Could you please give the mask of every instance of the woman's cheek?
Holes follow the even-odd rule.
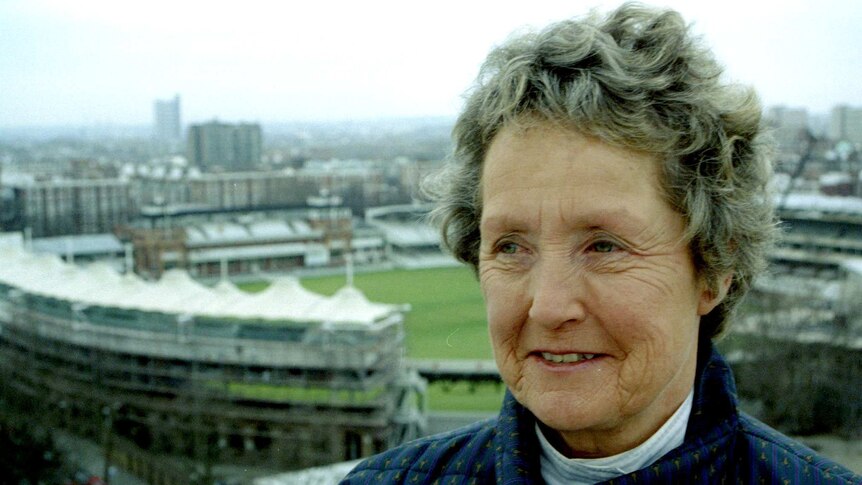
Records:
[[[489,276],[483,280],[482,288],[484,293],[487,318],[492,340],[496,342],[507,341],[510,335],[517,333],[517,324],[520,315],[524,314],[523,304],[524,294],[519,289],[519,285],[512,281],[499,275]]]
[[[490,313],[492,309],[496,307],[507,300],[516,290],[513,289],[514,283],[511,278],[498,268],[490,265],[483,268],[480,267],[480,272],[479,276],[481,289],[486,303],[486,307]]]

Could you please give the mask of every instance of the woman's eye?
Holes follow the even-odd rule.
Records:
[[[502,254],[516,254],[519,248],[517,244],[509,242],[510,243],[503,243],[498,247],[498,251]]]
[[[591,247],[594,252],[603,253],[609,253],[614,251],[618,247],[615,243],[608,241],[598,241],[593,243]]]

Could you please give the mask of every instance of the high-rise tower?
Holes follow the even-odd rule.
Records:
[[[175,95],[174,99],[162,100],[156,100],[154,103],[154,135],[157,140],[167,142],[177,142],[182,138],[180,111],[180,95]]]
[[[190,125],[188,139],[189,159],[191,163],[205,170],[239,171],[252,169],[261,162],[262,140],[260,125],[250,123],[230,124],[214,121],[204,124]]]

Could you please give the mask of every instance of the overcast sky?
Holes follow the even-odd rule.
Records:
[[[225,121],[260,121],[331,120],[410,116],[454,116],[487,51],[514,30],[582,14],[595,5],[603,11],[620,3],[603,0],[460,1],[273,1],[245,0],[240,2],[165,0],[131,1],[109,0],[0,0],[0,126],[115,123],[150,124],[153,101],[181,94],[183,123],[218,118]],[[815,112],[826,112],[838,102],[862,106],[862,2],[855,0],[737,0],[727,1],[664,0],[652,3],[677,8],[714,49],[731,79],[756,86],[766,105],[804,106]]]

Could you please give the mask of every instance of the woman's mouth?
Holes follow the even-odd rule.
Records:
[[[557,364],[564,363],[574,363],[589,360],[594,358],[599,354],[583,353],[574,353],[558,354],[547,352],[541,352],[540,355],[546,361]]]

